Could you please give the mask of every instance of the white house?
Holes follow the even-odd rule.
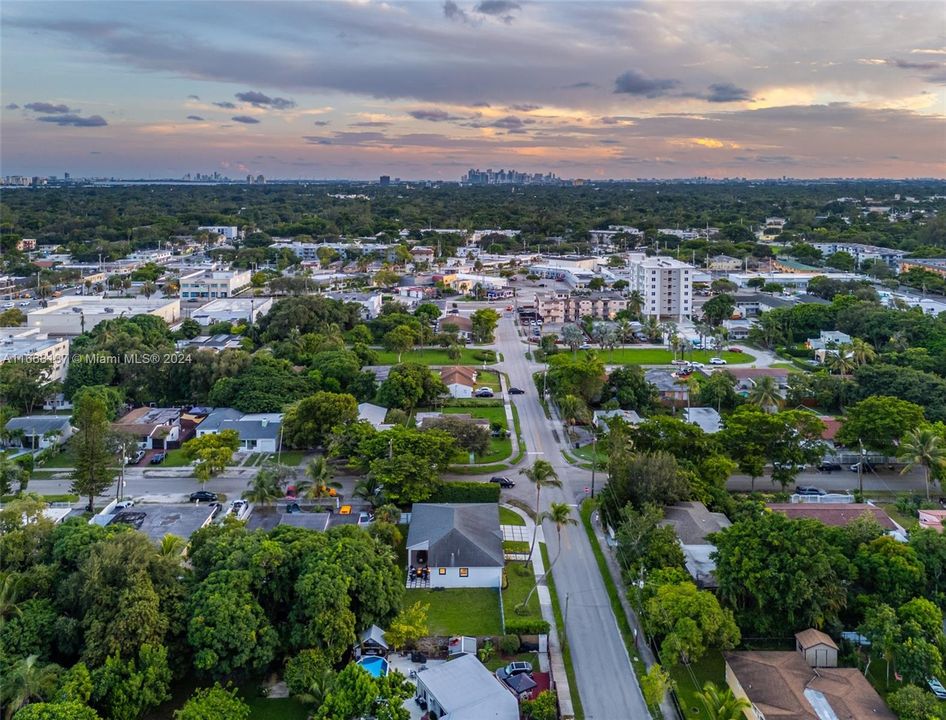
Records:
[[[27,449],[43,449],[57,445],[71,437],[74,431],[70,423],[70,416],[60,415],[34,415],[13,418],[7,422],[5,428],[8,433],[16,433],[8,443],[12,446]]]
[[[418,504],[413,505],[407,544],[409,566],[417,568],[429,568],[429,579],[408,581],[432,587],[481,587],[500,588],[504,563],[504,556],[497,503],[449,504]]]
[[[443,367],[440,372],[441,379],[447,388],[450,395],[455,398],[472,398],[477,376],[477,371],[472,368],[461,366]]]
[[[417,686],[415,695],[422,707],[426,707],[431,717],[443,720],[519,720],[519,706],[515,697],[474,655],[464,654],[445,663],[427,669],[417,674]]]
[[[214,434],[224,430],[235,430],[240,436],[240,451],[276,453],[279,447],[282,413],[267,413],[245,414],[231,408],[217,408],[210,412],[196,428],[197,437],[209,434]]]

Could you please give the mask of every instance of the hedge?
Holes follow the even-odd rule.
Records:
[[[427,502],[434,503],[498,503],[500,498],[500,488],[498,484],[473,482],[450,482],[445,484],[433,493]]]
[[[506,620],[505,625],[505,630],[507,634],[528,635],[547,634],[550,630],[550,626],[548,622],[544,620],[535,618],[518,618],[514,617]]]

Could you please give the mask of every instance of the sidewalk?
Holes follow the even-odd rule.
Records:
[[[573,717],[574,713],[568,679],[563,658],[558,629],[556,625],[551,595],[548,587],[544,580],[538,585],[537,593],[543,618],[550,624],[548,639],[548,655],[539,654],[540,672],[551,672],[555,685],[561,717]],[[537,579],[544,578],[545,570],[543,559],[538,544],[544,542],[543,529],[539,526],[536,541],[536,550],[532,556],[533,571]],[[530,538],[535,524],[525,512],[511,505],[502,505],[524,519],[526,533]]]

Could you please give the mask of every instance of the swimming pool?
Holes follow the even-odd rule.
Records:
[[[377,656],[365,656],[356,662],[371,674],[374,678],[385,677],[388,673],[388,663],[385,658]]]

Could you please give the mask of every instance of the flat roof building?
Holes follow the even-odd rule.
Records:
[[[228,298],[240,290],[250,285],[252,273],[248,270],[240,271],[218,270],[202,270],[185,275],[180,278],[180,295],[182,299],[219,298]]]
[[[4,328],[0,328],[0,364],[7,362],[42,363],[49,363],[47,381],[64,381],[67,372],[69,356],[69,340],[62,338],[50,338],[45,334],[34,332],[29,334],[19,333],[6,333]]]
[[[178,299],[136,297],[132,298],[119,298],[91,296],[70,296],[48,302],[48,307],[31,310],[27,315],[27,325],[51,336],[67,336],[78,335],[94,328],[101,322],[122,317],[128,318],[137,315],[152,315],[160,318],[170,325],[180,318],[180,303]]]
[[[222,322],[228,322],[232,324],[243,324],[256,322],[261,315],[265,314],[271,309],[273,302],[272,298],[235,298],[228,297],[215,299],[193,311],[190,317],[203,325],[209,325]]]

